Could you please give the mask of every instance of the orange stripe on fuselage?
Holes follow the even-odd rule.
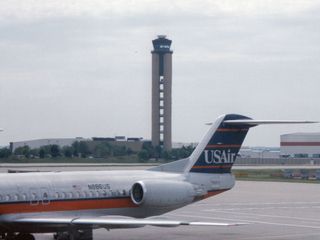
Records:
[[[195,198],[194,201],[198,201],[214,196],[224,192],[230,189],[223,189],[221,190],[216,190],[207,192],[207,194],[200,196]]]
[[[42,204],[40,201],[38,205],[33,205],[28,202],[18,203],[0,203],[0,214],[28,213],[37,212],[63,211],[88,210],[104,209],[113,208],[128,208],[137,207],[131,200],[130,198],[118,198],[116,199],[94,199],[84,200],[86,199],[80,200],[68,200],[52,201],[48,204]]]
[[[192,169],[205,169],[220,168],[231,168],[232,166],[232,164],[227,164],[223,165],[209,165],[197,166],[193,166]]]
[[[217,195],[230,189],[224,189],[222,190],[213,191],[209,192],[203,196],[203,199],[213,196]]]

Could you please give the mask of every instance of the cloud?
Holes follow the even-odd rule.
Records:
[[[319,6],[319,2],[315,0],[306,1],[300,0],[248,0],[244,1],[232,0],[204,0],[200,1],[188,0],[177,0],[173,1],[163,0],[155,0],[151,1],[143,0],[107,0],[68,0],[70,1],[54,0],[45,1],[37,0],[26,0],[22,1],[16,0],[7,1],[5,0],[0,2],[0,15],[2,20],[7,18],[20,20],[31,20],[52,17],[81,16],[79,17],[92,16],[100,16],[104,17],[113,16],[133,16],[146,13],[155,14],[174,14],[178,13],[195,14],[200,14],[204,16],[212,16],[217,14],[242,15],[252,16],[252,15],[275,14],[284,14],[291,15],[310,10],[315,7]]]

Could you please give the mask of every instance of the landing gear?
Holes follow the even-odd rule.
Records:
[[[93,234],[91,229],[87,230],[75,230],[68,232],[58,232],[53,236],[55,240],[93,240]]]
[[[19,233],[19,234],[15,236],[14,240],[35,240],[34,236],[32,234],[24,233]]]
[[[34,236],[32,234],[26,233],[20,233],[16,234],[12,233],[6,233],[8,234],[3,234],[1,235],[1,239],[6,240],[35,240]]]

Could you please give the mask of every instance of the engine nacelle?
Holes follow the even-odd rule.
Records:
[[[183,206],[192,202],[195,196],[195,191],[193,185],[187,182],[174,180],[156,181],[158,180],[145,180],[134,183],[131,189],[131,198],[133,202],[137,205],[145,206],[150,207],[164,207]]]

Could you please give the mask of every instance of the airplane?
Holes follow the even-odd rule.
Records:
[[[235,183],[235,179],[231,172],[231,168],[236,159],[239,150],[250,128],[262,124],[313,123],[309,121],[272,121],[254,120],[248,117],[236,114],[227,114],[218,117],[207,133],[189,157],[184,159],[139,171],[92,171],[70,172],[49,172],[1,174],[0,179],[0,236],[6,240],[35,240],[33,233],[54,233],[55,240],[93,240],[92,230],[100,228],[110,229],[133,228],[143,227],[147,225],[165,227],[182,226],[232,226],[241,225],[241,223],[199,222],[171,220],[158,216],[193,203],[211,197],[231,189]]]

